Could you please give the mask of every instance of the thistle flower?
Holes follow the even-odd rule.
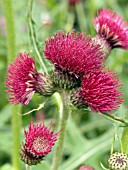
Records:
[[[70,77],[68,83],[69,81],[71,85],[73,83],[71,82],[76,82],[78,83],[80,79],[85,73],[92,72],[95,70],[100,70],[101,68],[102,62],[104,61],[104,57],[100,51],[100,47],[98,45],[94,45],[92,40],[90,36],[86,37],[82,33],[78,34],[76,34],[74,30],[72,33],[65,34],[64,32],[59,32],[49,39],[50,40],[45,41],[45,46],[46,44],[45,50],[43,50],[44,53],[47,59],[51,60],[52,64],[56,65],[55,66],[55,74],[56,80],[58,76],[58,80],[59,82],[60,78],[58,75],[62,74],[63,76],[62,77],[66,76],[65,80],[67,80],[67,77]],[[74,81],[70,81],[72,78]]]
[[[39,73],[37,72],[34,60],[26,53],[19,53],[17,57],[14,59],[14,63],[9,65],[8,70],[6,82],[6,85],[8,89],[7,91],[10,94],[9,99],[13,104],[17,104],[21,103],[27,105],[35,92],[36,92],[42,95],[52,95],[54,91],[53,86],[52,88],[52,83],[49,76],[43,73]]]
[[[79,170],[94,170],[94,168],[89,165],[84,165],[80,167]]]
[[[82,106],[83,109],[84,104],[86,109],[88,105],[90,107],[92,111],[100,112],[103,113],[118,109],[120,104],[124,101],[123,100],[121,97],[122,96],[121,92],[121,88],[122,84],[120,83],[118,78],[116,74],[110,71],[109,71],[105,73],[103,72],[97,72],[86,75],[85,76],[82,82],[82,88],[77,90],[76,93],[72,94],[73,98],[72,96],[71,100],[74,104],[78,105],[79,109]]]
[[[54,131],[50,131],[50,125],[49,127],[45,127],[43,121],[41,124],[37,124],[35,125],[31,122],[29,126],[28,131],[25,130],[24,133],[26,140],[24,144],[23,142],[20,153],[20,158],[21,156],[22,161],[29,165],[35,165],[41,162],[48,153],[51,152],[52,148],[56,141],[59,134],[60,133],[54,133]]]
[[[115,152],[117,153],[113,153],[110,157],[108,161],[109,165],[109,168],[112,170],[118,170],[116,169],[123,170],[127,170],[128,168],[128,159],[127,154],[121,153]]]
[[[117,47],[123,48],[124,49],[128,49],[128,24],[124,21],[123,17],[122,17],[117,13],[108,9],[102,9],[99,13],[97,17],[94,20],[94,25],[96,30],[98,34],[98,35],[95,39],[102,39],[106,40],[109,45],[111,49]]]

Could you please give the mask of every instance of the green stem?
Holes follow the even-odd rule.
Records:
[[[111,114],[105,113],[102,114],[105,118],[106,117],[112,120],[113,121],[118,122],[116,123],[121,123],[127,126],[128,126],[128,120],[124,118],[120,118],[115,116]],[[101,113],[99,113],[100,114],[101,116]]]
[[[128,127],[125,127],[123,131],[121,142],[122,144],[122,149],[124,153],[128,154]],[[126,118],[128,118],[128,113],[126,113]]]
[[[6,20],[6,24],[7,40],[8,58],[8,62],[9,64],[16,55],[16,43],[15,32],[14,17],[12,5],[12,0],[4,0],[3,3],[4,7],[4,11]],[[21,117],[16,113],[19,112],[21,110],[20,106],[13,106],[12,109],[12,124],[13,142],[13,151],[12,155],[13,167],[14,170],[20,170],[20,160],[19,156],[20,138],[21,121]]]
[[[16,39],[15,32],[14,17],[12,4],[12,0],[3,0],[4,10],[5,17],[6,21],[6,26],[7,38],[7,42],[8,58],[8,63],[12,62],[13,58],[16,56]]]
[[[78,20],[80,29],[81,32],[85,32],[87,29],[86,18],[83,6],[83,4],[84,3],[80,2],[75,4],[77,15]]]
[[[75,7],[70,7],[69,11],[68,12],[67,22],[65,27],[65,31],[68,32],[70,32],[72,29],[74,24],[75,16],[74,11],[75,13],[74,8]]]
[[[32,18],[33,4],[33,0],[29,0],[28,3],[28,23],[30,35],[31,40],[34,47],[36,53],[39,60],[40,65],[43,67],[44,71],[48,74],[47,68],[46,67],[43,61],[37,45],[36,38],[36,36],[33,24],[34,23]]]
[[[32,167],[26,164],[26,170],[32,170]]]
[[[18,106],[13,106],[12,111],[12,122],[13,138],[13,165],[15,170],[20,170],[20,163],[19,150],[20,146],[21,132],[21,120],[22,122],[21,116],[20,116],[16,113],[20,112],[21,114],[21,109],[20,105],[16,105]]]
[[[61,95],[62,99],[62,100],[60,104],[60,108],[59,113],[60,117],[59,124],[59,130],[61,133],[58,139],[55,151],[55,154],[53,158],[53,161],[51,170],[58,170],[59,165],[62,158],[63,150],[63,148],[65,136],[66,129],[68,117],[69,117],[69,113],[70,111],[68,107],[68,103],[69,99],[67,94],[63,91]]]

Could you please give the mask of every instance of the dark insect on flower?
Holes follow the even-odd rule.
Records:
[[[102,9],[99,13],[97,17],[94,20],[94,25],[96,30],[98,34],[98,35],[97,39],[102,38],[106,40],[110,47],[111,48],[119,47],[124,49],[128,49],[128,25],[124,20],[123,22],[123,17],[122,17],[117,13],[108,9]]]
[[[24,143],[22,144],[20,154],[22,161],[29,165],[35,165],[41,162],[48,153],[51,152],[52,148],[56,141],[59,134],[59,131],[58,133],[54,133],[54,131],[50,131],[50,126],[46,127],[45,128],[43,121],[41,124],[37,124],[35,125],[31,122],[29,126],[29,127],[28,131],[25,130],[24,132],[26,140],[24,145]]]
[[[110,71],[109,71],[105,73],[103,72],[97,72],[86,75],[85,76],[82,82],[82,88],[77,90],[75,94],[75,91],[72,95],[71,100],[73,104],[79,107],[77,108],[83,108],[88,106],[90,107],[92,111],[100,112],[103,113],[118,109],[123,100],[121,97],[122,96],[121,91],[121,87],[122,85],[119,80],[116,74]]]
[[[54,91],[52,84],[51,78],[47,75],[43,73],[39,73],[37,72],[35,64],[34,59],[29,56],[29,54],[25,53],[19,53],[17,57],[14,59],[14,63],[9,65],[8,70],[6,82],[6,85],[8,89],[7,91],[10,94],[9,99],[13,104],[17,104],[21,103],[27,105],[34,94],[36,92],[42,95],[47,96],[52,95]]]

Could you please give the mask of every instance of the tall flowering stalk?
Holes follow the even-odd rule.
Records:
[[[55,152],[53,159],[51,170],[57,170],[59,166],[62,159],[63,152],[63,148],[65,136],[66,131],[67,123],[69,116],[69,115],[71,111],[69,108],[69,98],[68,94],[64,91],[62,91],[61,95],[62,103],[59,104],[63,104],[62,105],[60,109],[59,116],[59,129],[61,133],[58,139],[56,147]]]
[[[79,87],[81,86],[81,82],[83,79],[85,74],[96,71],[97,70],[101,70],[105,58],[100,51],[100,46],[98,45],[94,45],[93,41],[90,36],[85,37],[85,35],[81,33],[77,34],[73,29],[72,33],[65,34],[64,32],[60,32],[56,33],[53,37],[51,37],[46,41],[45,42],[45,48],[43,51],[47,59],[49,59],[51,62],[55,67],[55,69],[53,73],[53,81],[55,86],[57,90],[61,92],[63,106],[63,110],[60,114],[60,125],[59,130],[62,132],[58,140],[56,149],[54,159],[53,158],[52,170],[57,170],[59,166],[61,160],[63,148],[64,139],[68,117],[70,111],[68,107],[69,103],[69,94],[65,92],[68,91],[74,88]]]
[[[29,0],[28,6],[29,6],[28,14],[29,28],[31,39],[39,60],[43,68],[45,73],[40,73],[37,71],[35,63],[32,57],[26,53],[19,53],[17,57],[14,59],[14,63],[9,65],[6,82],[7,90],[9,93],[9,100],[14,104],[22,103],[24,105],[28,104],[35,93],[45,96],[52,96],[53,93],[57,91],[61,94],[62,101],[60,102],[59,119],[59,130],[61,133],[58,139],[55,151],[55,155],[53,159],[52,170],[57,170],[61,161],[63,151],[63,147],[67,123],[70,112],[69,105],[70,100],[71,102],[80,109],[84,109],[89,107],[93,111],[103,113],[105,116],[107,111],[109,113],[113,110],[117,110],[122,102],[123,102],[121,90],[121,84],[116,74],[110,71],[104,69],[105,57],[104,53],[108,55],[113,48],[120,47],[128,50],[127,41],[127,34],[128,28],[118,14],[115,14],[108,10],[103,9],[99,15],[94,21],[94,24],[98,34],[93,40],[90,36],[86,36],[82,33],[76,33],[74,30],[70,33],[59,32],[45,41],[45,48],[43,52],[47,59],[51,61],[51,65],[54,66],[54,70],[51,75],[48,76],[47,69],[42,61],[41,56],[36,43],[34,30],[32,22],[32,0]],[[52,131],[50,131],[50,127],[45,127],[43,123],[35,125],[30,123],[28,131],[24,131],[26,139],[21,148],[20,154],[22,161],[28,164],[28,170],[31,165],[35,165],[41,162],[44,158],[44,156],[50,152],[59,134]],[[111,27],[114,22],[117,23],[117,27]],[[124,121],[117,119],[121,122]],[[120,35],[119,29],[121,33]]]
[[[7,41],[8,56],[7,60],[9,64],[12,60],[14,56],[15,58],[16,52],[16,43],[15,30],[14,17],[12,4],[12,0],[4,0],[3,2],[5,15],[6,23]],[[13,106],[12,109],[12,124],[13,142],[13,151],[12,156],[13,166],[14,170],[20,170],[20,162],[19,155],[20,137],[21,119],[16,113],[21,111],[21,110],[20,106]]]

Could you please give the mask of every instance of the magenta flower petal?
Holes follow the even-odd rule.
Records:
[[[59,32],[52,37],[48,40],[45,43],[46,46],[44,51],[43,51],[47,59],[51,60],[51,61],[55,66],[63,71],[68,71],[68,73],[73,74],[77,77],[82,74],[90,72],[101,69],[101,66],[104,59],[101,52],[99,51],[100,47],[96,45],[94,45],[92,40],[90,36],[86,37],[85,36],[84,34],[80,33],[81,34],[76,34],[75,31],[72,31],[72,33],[65,34],[64,32]]]
[[[14,63],[9,65],[8,70],[7,78],[6,81],[6,85],[8,89],[7,92],[9,92],[10,95],[9,100],[13,103],[15,104],[22,103],[27,105],[35,92],[36,91],[32,88],[28,88],[29,81],[33,80],[32,75],[37,73],[37,72],[33,58],[30,57],[29,54],[25,53],[19,53],[17,57],[14,59]]]
[[[121,92],[121,88],[122,84],[120,83],[118,78],[116,74],[110,71],[106,72],[108,73],[98,72],[91,74],[87,75],[86,74],[82,83],[82,89],[81,96],[84,97],[84,103],[88,105],[92,110],[93,111],[100,112],[102,113],[107,112],[118,109],[120,105],[123,101]]]
[[[128,22],[127,24],[124,20],[123,22],[123,17],[122,17],[117,13],[108,9],[102,9],[99,13],[99,14],[94,20],[94,24],[97,32],[100,36],[105,38],[109,43],[112,48],[116,47],[120,47],[124,49],[128,49]]]

